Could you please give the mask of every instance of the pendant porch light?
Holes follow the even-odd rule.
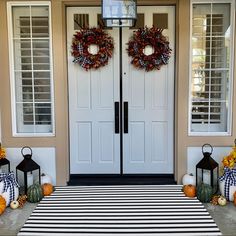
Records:
[[[136,0],[102,0],[102,18],[104,22],[107,27],[131,27],[135,25],[137,14]]]

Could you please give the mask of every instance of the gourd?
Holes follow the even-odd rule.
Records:
[[[46,174],[42,173],[41,176],[41,183],[42,185],[46,183],[50,183],[51,185],[52,181],[51,176],[50,176]]]
[[[185,174],[182,179],[183,186],[184,185],[196,185],[196,177],[191,173],[189,174]]]
[[[211,186],[207,184],[201,184],[201,185],[197,187],[197,198],[202,202],[210,202],[211,198],[213,194],[213,191]]]
[[[19,202],[17,201],[12,201],[10,204],[11,209],[17,209],[19,206]]]
[[[27,191],[27,197],[28,201],[34,203],[38,202],[43,198],[43,194],[42,189],[40,184],[34,184],[30,186]]]
[[[49,196],[53,191],[53,185],[49,183],[46,183],[42,185],[43,193],[44,196]]]
[[[0,215],[2,215],[6,208],[6,201],[4,197],[0,196]]]
[[[227,203],[227,201],[225,197],[224,196],[220,196],[218,200],[218,204],[221,206],[225,206]]]
[[[195,197],[196,195],[196,187],[193,185],[184,185],[183,190],[184,194],[188,197]]]

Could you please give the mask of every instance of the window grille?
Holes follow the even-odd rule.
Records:
[[[213,134],[217,132],[226,133],[230,133],[231,101],[232,66],[233,29],[231,13],[231,3],[212,3],[198,4],[192,4],[192,35],[191,46],[192,60],[191,64],[190,101],[190,133],[203,135],[211,133]]]
[[[11,4],[10,7],[11,20],[12,20],[10,27],[11,31],[10,43],[12,46],[12,63],[11,68],[13,89],[14,105],[13,111],[15,124],[15,133],[18,134],[53,134],[53,105],[52,98],[53,94],[52,87],[51,45],[49,5],[29,5],[20,6]]]

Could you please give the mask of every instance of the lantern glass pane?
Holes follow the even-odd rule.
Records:
[[[203,169],[203,183],[206,184],[211,185],[211,171],[209,170]]]
[[[22,193],[24,190],[25,183],[24,180],[24,172],[17,170],[16,169],[17,173],[17,181],[20,186],[20,192]]]
[[[26,193],[25,190],[27,188],[32,185],[32,184],[39,183],[39,169],[37,169],[32,171],[26,172],[26,174],[27,182],[24,175],[25,172],[18,170],[17,171],[17,180],[20,186],[20,192],[23,193],[23,192]],[[27,187],[26,186],[27,184]]]
[[[216,193],[218,189],[218,168],[215,168],[213,171],[213,193]]]
[[[7,164],[5,165],[0,166],[0,173],[9,173],[9,165]]]
[[[203,178],[202,177],[202,169],[198,168],[197,169],[197,185],[201,185],[202,183]]]

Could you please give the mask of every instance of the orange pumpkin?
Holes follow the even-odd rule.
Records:
[[[196,195],[196,187],[193,185],[184,185],[183,190],[184,194],[188,197],[195,197]]]
[[[46,183],[42,185],[43,195],[45,196],[49,196],[53,191],[53,185],[49,183]]]
[[[0,196],[0,215],[3,214],[4,210],[5,212],[6,206],[6,201],[4,197]]]
[[[236,192],[235,190],[233,197],[234,195],[234,202],[233,200],[235,207],[236,205]]]

